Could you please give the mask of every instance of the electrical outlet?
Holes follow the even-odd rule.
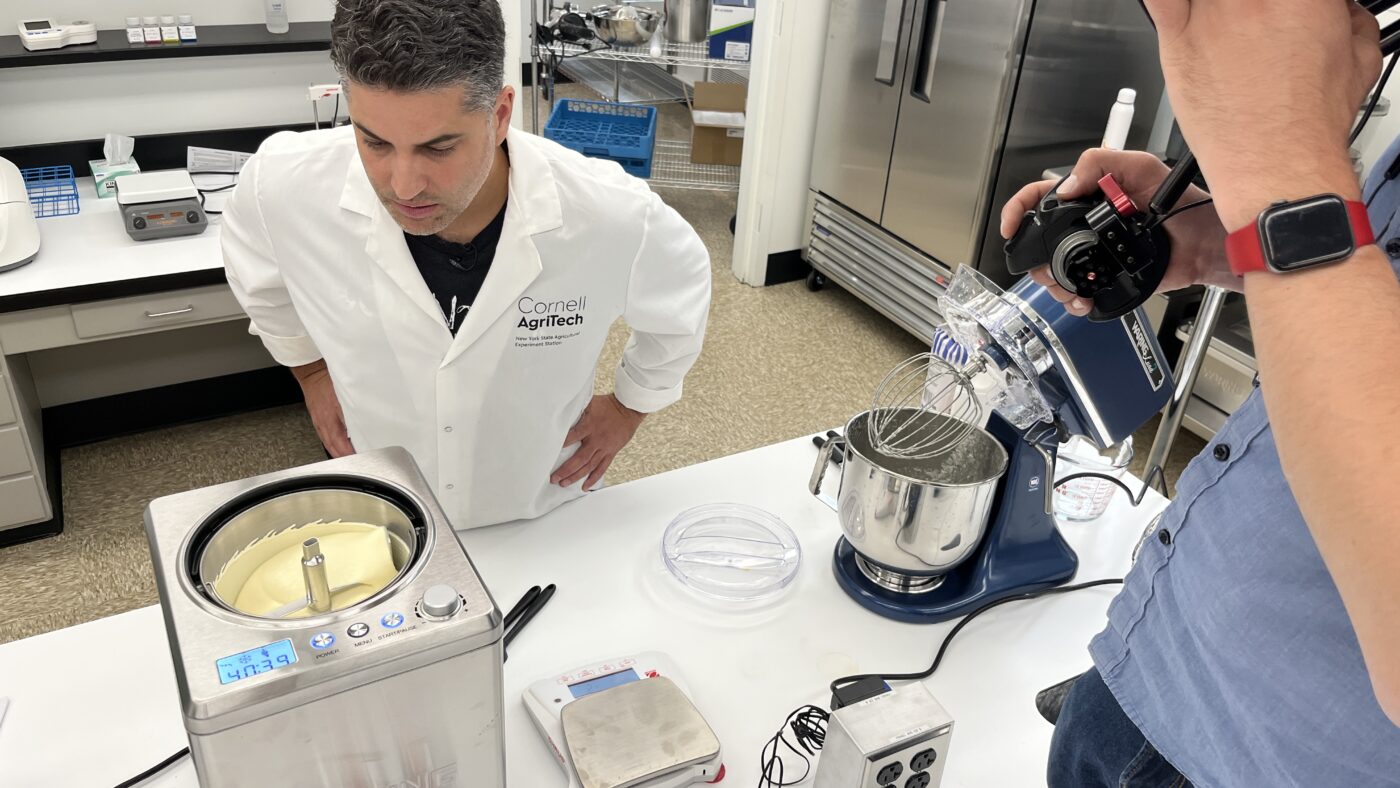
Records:
[[[866,699],[832,712],[813,788],[938,788],[945,765],[953,724],[952,719],[922,683],[914,683]]]

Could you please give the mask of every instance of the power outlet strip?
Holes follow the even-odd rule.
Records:
[[[954,721],[922,683],[913,683],[846,706],[832,713],[817,769],[814,788],[938,788],[946,763]]]

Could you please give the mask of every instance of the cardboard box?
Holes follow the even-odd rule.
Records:
[[[709,39],[709,56],[714,59],[750,61],[754,24],[756,13],[755,0],[712,0]]]
[[[694,87],[694,99],[691,107],[693,128],[691,161],[698,164],[740,165],[742,156],[747,85],[697,82]]]
[[[139,173],[141,169],[133,157],[126,162],[110,165],[104,160],[90,160],[89,163],[94,179],[95,190],[99,198],[113,198],[116,193],[115,181],[118,176]]]

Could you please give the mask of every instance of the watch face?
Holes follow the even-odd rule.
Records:
[[[1265,257],[1271,268],[1277,271],[1292,271],[1345,259],[1353,255],[1355,242],[1349,215],[1344,201],[1339,197],[1327,195],[1270,208],[1260,219]]]

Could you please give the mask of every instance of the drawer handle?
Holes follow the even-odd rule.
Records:
[[[154,319],[167,317],[190,313],[194,311],[194,305],[187,305],[186,307],[179,309],[162,312],[153,313],[148,310],[144,313],[146,318],[150,319]]]

